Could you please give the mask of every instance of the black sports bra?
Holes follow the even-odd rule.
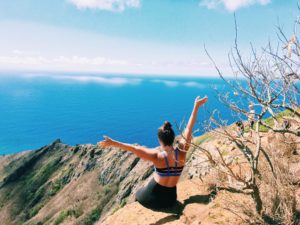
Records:
[[[178,153],[179,149],[177,148],[175,148],[175,159],[176,159],[175,163],[175,167],[169,167],[169,161],[168,163],[167,153],[165,151],[163,152],[166,163],[167,168],[156,168],[154,165],[154,171],[160,176],[168,177],[169,176],[180,176],[184,167],[177,167],[178,157]]]

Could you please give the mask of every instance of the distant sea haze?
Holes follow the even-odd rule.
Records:
[[[158,146],[157,135],[157,129],[167,120],[171,122],[175,131],[179,133],[178,126],[183,122],[188,120],[193,105],[194,99],[197,95],[210,97],[206,107],[200,110],[197,128],[200,128],[199,135],[203,133],[202,121],[208,119],[208,111],[218,108],[229,122],[234,120],[228,109],[218,102],[213,88],[224,89],[224,83],[218,78],[183,78],[131,76],[108,76],[52,75],[21,74],[12,76],[0,75],[0,154],[7,154],[19,152],[24,150],[37,149],[59,138],[64,142],[71,145],[89,143],[95,144],[102,139],[103,134],[124,142],[137,143],[150,147]]]

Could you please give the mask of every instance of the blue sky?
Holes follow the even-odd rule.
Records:
[[[230,75],[227,59],[227,55],[234,43],[234,29],[233,12],[236,12],[239,29],[239,44],[245,55],[249,49],[249,43],[252,42],[258,48],[265,45],[270,40],[276,42],[276,31],[275,26],[278,20],[285,28],[287,35],[292,35],[293,23],[299,13],[296,0],[283,1],[279,0],[50,0],[46,1],[36,0],[0,0],[0,71],[29,71],[97,73],[186,75],[199,76],[215,75],[216,72],[204,52],[204,43],[224,72]]]

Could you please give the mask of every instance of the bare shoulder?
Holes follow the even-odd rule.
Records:
[[[156,149],[157,151],[157,160],[154,164],[156,165],[154,166],[158,166],[160,167],[165,165],[165,157],[167,157],[166,152],[158,149]]]
[[[177,148],[178,153],[178,157],[179,163],[180,165],[184,165],[185,163],[187,153],[186,149],[185,151],[183,145],[182,146],[178,145],[175,149]]]
[[[174,148],[177,149],[179,157],[180,156],[185,156],[187,152],[185,149],[185,143],[183,143],[179,142],[177,146]]]
[[[166,152],[158,149],[155,150],[157,150],[157,154],[158,160],[161,160],[165,158],[166,154]]]

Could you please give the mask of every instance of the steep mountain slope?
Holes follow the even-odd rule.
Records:
[[[153,171],[151,164],[137,158],[131,153],[112,148],[102,149],[92,144],[69,146],[57,140],[52,143],[37,150],[0,157],[0,223],[5,225],[16,224],[39,225],[44,224],[87,224],[119,225],[180,224],[247,224],[246,219],[254,206],[250,195],[246,195],[223,190],[216,192],[215,185],[240,185],[228,177],[220,176],[209,162],[204,152],[192,148],[180,181],[178,185],[178,204],[171,209],[161,212],[157,212],[144,208],[133,200],[135,191],[150,180]],[[299,196],[294,205],[300,213],[300,144],[293,145],[291,149],[286,149],[282,146],[284,135],[267,132],[262,135],[262,144],[270,146],[271,153],[279,155],[280,160],[286,164],[287,173],[293,176],[294,194]],[[213,155],[217,155],[216,148],[224,149],[225,158],[227,163],[238,161],[244,165],[241,155],[235,144],[223,137],[208,133],[195,139],[195,143],[199,144]],[[235,167],[233,162],[231,169],[245,177],[248,171],[247,166]],[[261,161],[262,167],[265,161]],[[268,195],[267,191],[262,194]]]
[[[0,169],[0,220],[5,224],[58,224],[68,221],[68,224],[91,224],[96,221],[110,209],[125,203],[127,198],[134,189],[151,175],[152,171],[148,163],[142,162],[132,154],[115,149],[101,149],[93,145],[88,145],[68,146],[57,140],[55,142],[35,151],[30,151],[10,156],[0,157],[1,168]]]

